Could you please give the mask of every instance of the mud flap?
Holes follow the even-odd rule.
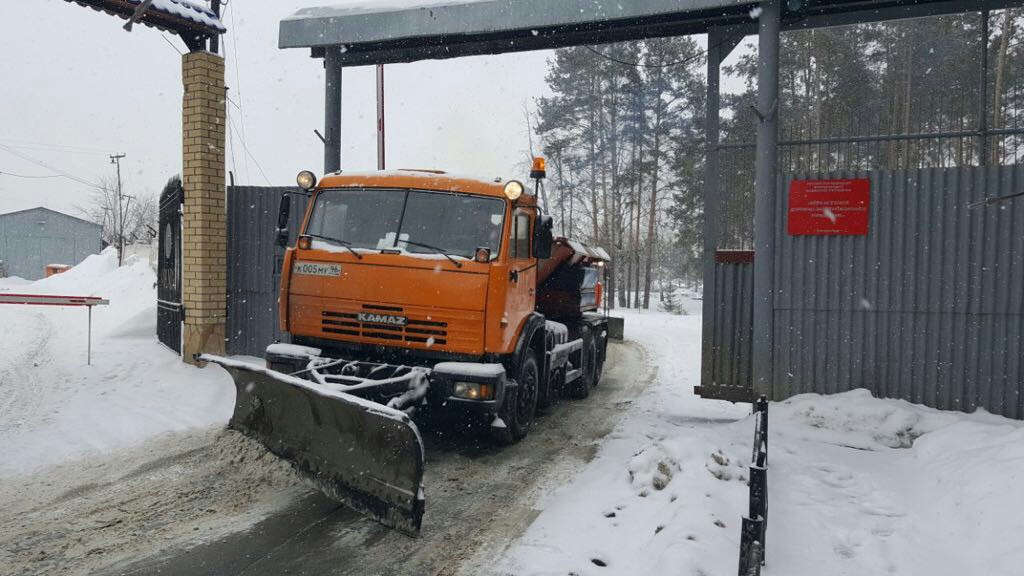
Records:
[[[257,440],[273,453],[289,461],[299,473],[312,482],[326,495],[407,535],[418,536],[425,504],[422,483],[424,468],[423,443],[416,426],[406,413],[322,385],[255,365],[210,355],[202,355],[198,359],[221,365],[232,375],[237,391],[235,409],[228,426]]]

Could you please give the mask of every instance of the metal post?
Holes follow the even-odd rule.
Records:
[[[377,80],[377,144],[378,170],[385,170],[385,119],[384,96],[384,67],[381,63],[376,66]]]
[[[988,9],[980,11],[981,23],[980,62],[979,113],[979,127],[978,144],[979,166],[987,166],[989,159],[988,124],[988,74],[989,64],[988,60],[989,26],[990,15]]]
[[[88,320],[87,353],[87,365],[91,365],[91,314],[92,306],[87,306],[88,312]]]
[[[774,212],[775,208],[778,148],[779,60],[781,12],[780,0],[768,0],[761,3],[761,13],[759,17],[758,88],[757,100],[759,123],[757,131],[755,219],[755,240],[752,366],[754,392],[772,397],[773,302],[774,298],[773,276],[774,270]]]
[[[209,46],[210,53],[219,54],[219,35],[215,33],[210,37]],[[221,0],[211,0],[210,7],[211,10],[219,19],[221,15]]]
[[[324,63],[325,69],[325,122],[324,145],[324,174],[332,173],[341,170],[341,145],[342,67],[340,59],[340,49],[336,47],[328,47],[325,51]]]
[[[720,213],[719,160],[720,117],[720,66],[722,57],[721,34],[713,29],[708,32],[706,118],[705,122],[706,142],[705,180],[704,184],[702,302],[702,345],[701,386],[713,387],[714,337],[716,288],[715,283],[715,253],[718,249]]]

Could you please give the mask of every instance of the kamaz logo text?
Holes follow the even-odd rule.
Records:
[[[407,325],[408,321],[407,317],[382,314],[366,313],[358,313],[358,320],[364,323],[381,324],[399,326],[403,326]]]

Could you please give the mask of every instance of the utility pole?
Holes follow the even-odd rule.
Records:
[[[118,262],[120,267],[123,263],[124,243],[124,210],[122,206],[122,188],[121,181],[120,160],[127,155],[123,153],[119,154],[110,155],[111,163],[116,165],[117,169],[117,178],[116,201],[117,206],[116,225],[116,229],[118,249]]]

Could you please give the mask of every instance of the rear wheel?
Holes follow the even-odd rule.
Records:
[[[499,413],[500,417],[505,427],[491,427],[491,433],[495,440],[502,444],[513,444],[527,435],[536,411],[539,380],[539,369],[535,351],[528,351],[517,376],[517,385],[513,391],[507,391],[505,400]]]
[[[586,325],[581,327],[580,335],[582,342],[581,356],[582,370],[582,375],[570,384],[569,389],[570,396],[577,399],[583,399],[589,396],[590,389],[595,383],[595,379],[597,371],[597,361],[598,357],[595,339],[590,326]]]

